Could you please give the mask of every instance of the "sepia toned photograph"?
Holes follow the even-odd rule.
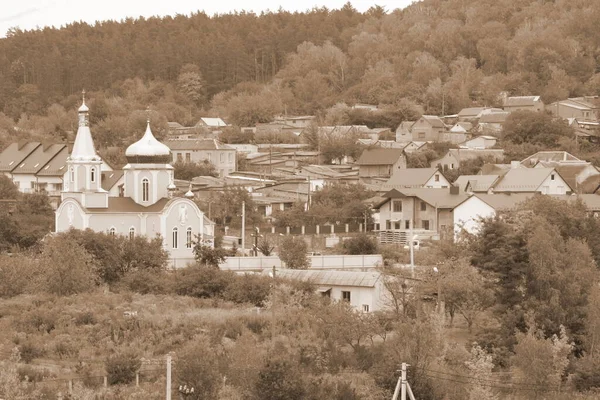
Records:
[[[600,400],[600,0],[366,0],[160,1],[3,0],[0,5],[0,400]]]

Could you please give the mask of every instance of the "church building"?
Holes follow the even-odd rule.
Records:
[[[124,168],[124,189],[119,197],[111,197],[107,191],[102,188],[101,158],[97,155],[89,126],[89,110],[84,101],[78,111],[79,125],[72,152],[67,160],[67,169],[61,196],[62,201],[56,212],[55,228],[56,232],[66,231],[72,228],[83,230],[89,228],[95,231],[130,237],[140,234],[150,238],[160,235],[163,239],[163,246],[169,253],[170,264],[173,268],[184,267],[193,260],[193,243],[198,239],[211,247],[214,243],[214,225],[190,198],[194,196],[190,191],[183,197],[175,197],[174,170],[170,163],[172,157],[169,148],[157,140],[152,133],[148,119],[146,130],[142,138],[128,147],[125,153],[128,163]]]

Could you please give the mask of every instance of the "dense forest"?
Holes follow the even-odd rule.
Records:
[[[41,116],[54,102],[72,109],[83,87],[102,98],[113,99],[139,94],[140,86],[146,86],[145,94],[136,98],[141,103],[151,104],[164,103],[162,113],[167,119],[185,122],[198,116],[201,112],[228,117],[236,124],[249,124],[269,119],[275,113],[322,113],[339,102],[363,102],[401,107],[420,105],[427,114],[451,113],[471,104],[499,105],[499,92],[542,95],[545,103],[569,96],[600,94],[600,34],[595,23],[600,17],[600,3],[583,0],[423,0],[403,9],[387,13],[379,6],[361,14],[349,4],[338,10],[319,8],[303,13],[280,11],[260,14],[238,13],[209,16],[203,13],[184,16],[100,22],[93,26],[83,23],[73,23],[62,29],[46,28],[32,31],[10,30],[6,39],[0,40],[0,110],[17,122],[24,113]]]

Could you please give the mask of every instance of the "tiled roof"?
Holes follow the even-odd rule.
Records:
[[[460,161],[475,159],[479,157],[486,157],[490,156],[500,159],[504,157],[504,149],[450,149],[449,152],[454,155],[455,158]]]
[[[431,115],[422,115],[422,119],[423,118],[429,122],[432,127],[441,128],[447,127],[446,126],[442,120],[437,116]]]
[[[418,188],[414,189],[392,189],[381,196],[382,200],[378,203],[374,203],[374,208],[379,208],[390,199],[395,198],[416,197],[432,206],[439,208],[453,208],[465,200],[468,196],[464,193],[452,194],[449,189],[427,188]]]
[[[508,171],[498,182],[494,187],[494,192],[536,192],[545,179],[552,173],[560,174],[553,168],[516,168]]]
[[[482,166],[482,167],[479,173],[481,175],[503,175],[507,172],[512,168],[512,164],[491,164],[487,163]],[[525,168],[524,167],[519,164],[521,168]]]
[[[507,120],[506,119],[510,113],[506,112],[496,112],[492,113],[489,113],[483,114],[479,120],[479,123],[503,123]]]
[[[403,188],[418,187],[422,186],[436,173],[440,173],[437,168],[408,168],[404,169],[399,169],[394,172],[387,182],[381,186],[385,188]]]
[[[61,176],[65,174],[66,168],[66,161],[70,154],[67,145],[62,150],[43,167],[36,175],[41,176]]]
[[[362,153],[357,163],[359,165],[389,165],[393,164],[401,157],[403,153],[402,149],[392,148],[374,148],[372,149],[365,149]]]
[[[498,180],[500,176],[498,175],[461,175],[455,180],[454,185],[460,188],[461,192],[465,192],[468,186],[471,190],[475,192],[487,192],[494,184]]]
[[[12,172],[14,174],[35,174],[42,169],[49,162],[62,151],[67,148],[67,144],[55,144],[43,145],[36,147],[34,151],[29,154]]]
[[[21,164],[25,158],[35,150],[40,144],[39,142],[17,143],[16,142],[9,145],[0,155],[0,171],[5,172],[10,172]]]
[[[600,186],[600,175],[593,175],[584,180],[578,187],[578,192],[586,194],[589,193],[596,193],[597,190]]]
[[[215,139],[188,139],[184,140],[169,140],[164,143],[173,151],[198,150],[235,150],[227,145],[220,142]]]
[[[535,103],[540,101],[540,96],[511,96],[506,99],[505,103],[505,107],[507,106],[512,107],[529,106],[533,106]]]
[[[532,167],[540,161],[552,162],[571,161],[582,161],[580,159],[565,151],[540,151],[528,157],[521,162],[521,164],[528,167]]]
[[[516,193],[514,194],[477,194],[472,196],[478,198],[493,208],[497,211],[506,211],[515,209],[516,207],[536,195],[532,193]]]
[[[339,271],[325,270],[326,271],[308,270],[302,270],[282,269],[277,271],[277,276],[280,278],[304,281],[305,282],[310,282],[316,285],[363,287],[375,287],[376,282],[380,279],[381,274],[377,272]]]
[[[144,206],[137,203],[131,198],[127,197],[108,197],[108,208],[86,208],[88,211],[96,213],[138,213],[142,212],[147,213],[159,213],[163,211],[167,205],[173,199],[162,198],[155,203],[149,206]]]
[[[109,191],[119,180],[124,175],[124,171],[122,170],[114,170],[112,171],[104,171],[102,172],[102,176],[101,185],[104,190]]]

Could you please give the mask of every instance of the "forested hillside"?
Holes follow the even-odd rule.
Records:
[[[65,28],[28,31],[13,30],[0,43],[0,110],[17,121],[23,113],[42,114],[55,102],[71,108],[77,100],[67,97],[85,88],[113,98],[137,93],[141,84],[146,85],[147,91],[138,101],[151,104],[168,101],[173,104],[166,118],[182,121],[195,118],[200,111],[230,118],[237,125],[267,120],[278,112],[313,113],[323,111],[342,101],[397,105],[422,105],[427,113],[451,113],[471,104],[498,105],[501,90],[513,94],[541,94],[546,103],[569,96],[600,94],[600,31],[596,28],[600,15],[600,3],[586,0],[425,0],[389,14],[377,6],[362,14],[348,4],[339,10],[316,9],[303,13],[276,12],[260,14],[242,13],[208,16],[202,13],[184,16],[105,22],[90,26],[84,23],[74,23]]]

